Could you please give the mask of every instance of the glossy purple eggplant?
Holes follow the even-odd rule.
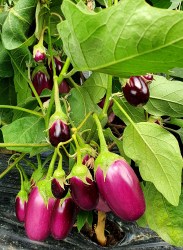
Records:
[[[53,85],[48,76],[44,72],[40,71],[38,71],[33,77],[32,81],[35,89],[38,95],[40,95],[44,88],[45,89],[49,89],[51,90],[53,86]]]
[[[62,187],[58,179],[54,178],[53,178],[51,182],[51,188],[53,196],[58,199],[61,199],[65,197],[68,191],[68,189],[69,185],[65,185],[64,183],[64,187]]]
[[[69,93],[70,89],[71,89],[66,80],[64,79],[59,86],[59,92],[60,94],[64,94]]]
[[[60,142],[62,142],[67,141],[70,137],[70,130],[68,124],[67,124],[61,120],[60,119],[56,119],[58,120],[55,120],[49,129],[49,139],[51,144],[56,147]]]
[[[103,172],[99,165],[95,174],[97,184],[100,192],[113,212],[119,217],[123,220],[128,221],[134,221],[141,217],[145,210],[145,202],[143,193],[138,179],[135,173],[129,164],[123,159],[119,159],[112,162],[107,170],[105,178]]]
[[[71,197],[60,200],[56,200],[53,210],[52,214],[51,227],[50,225],[51,231],[51,235],[52,235],[54,239],[61,240],[67,237],[70,232],[71,231],[76,219],[77,212],[78,210],[76,205]]]
[[[124,96],[130,105],[136,106],[143,105],[147,103],[149,99],[149,95],[150,95],[148,86],[145,80],[140,76],[131,76],[129,80],[122,88],[122,89]]]
[[[37,186],[31,190],[31,192],[28,201],[26,210],[25,225],[25,230],[27,235],[31,240],[44,241],[50,234],[50,229],[51,217],[54,204],[56,199],[52,198],[48,199],[48,204],[45,204],[45,202]]]
[[[71,195],[74,201],[81,209],[89,211],[95,209],[99,199],[99,194],[97,186],[95,181],[92,180],[87,177],[86,176],[86,180],[88,184],[84,183],[81,179],[76,176],[70,178],[70,185]]]
[[[17,218],[19,222],[23,222],[25,221],[25,217],[26,211],[27,201],[23,200],[18,196],[17,195],[15,202],[15,208],[16,218]]]
[[[36,62],[41,62],[46,58],[46,54],[43,52],[39,50],[38,50],[35,52],[34,59]]]

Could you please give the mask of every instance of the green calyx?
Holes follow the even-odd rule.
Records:
[[[61,110],[60,111],[56,111],[50,118],[49,123],[49,129],[51,127],[56,120],[60,120],[67,124],[68,120],[68,118],[66,114]]]
[[[31,177],[31,182],[33,182],[35,184],[45,176],[46,172],[47,171],[43,168],[37,168],[33,173]]]
[[[86,143],[85,142],[83,138],[81,137],[79,133],[77,133],[76,136],[78,142],[79,148],[80,146],[81,155],[84,156],[87,154],[95,158],[97,154],[96,150],[94,150],[94,148],[88,144]]]
[[[35,75],[39,72],[45,73],[44,74],[48,77],[46,78],[50,79],[50,77],[46,68],[44,65],[45,64],[40,63],[40,65],[39,65],[33,70],[32,75],[32,79],[33,79]]]
[[[37,184],[38,189],[40,193],[43,198],[45,205],[47,205],[50,198],[53,198],[53,195],[51,189],[51,180],[44,179],[44,180],[39,181]]]
[[[27,202],[28,200],[28,193],[24,190],[21,189],[18,193],[16,197],[17,199],[19,197],[20,198],[22,202]]]
[[[53,174],[53,178],[57,178],[58,179],[66,177],[65,176],[65,171],[62,169],[56,169]]]
[[[92,177],[87,167],[88,166],[84,166],[86,165],[76,163],[73,167],[70,174],[68,175],[66,179],[69,179],[73,177],[77,177],[85,183],[88,184],[86,180],[86,176],[87,177],[91,179],[92,179]]]
[[[105,152],[101,152],[96,159],[94,165],[94,170],[95,174],[98,168],[99,166],[103,172],[104,176],[105,177],[109,167],[111,166],[114,161],[121,159],[123,159],[123,157],[121,157],[121,156],[111,152],[103,151]]]

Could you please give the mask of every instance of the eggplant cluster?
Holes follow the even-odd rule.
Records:
[[[106,212],[112,212],[124,221],[134,221],[141,217],[145,210],[145,202],[140,183],[133,169],[123,158],[116,154],[107,151],[106,155],[101,154],[96,158],[94,176],[86,174],[85,178],[80,178],[76,176],[69,178],[68,183],[63,185],[54,177],[50,183],[52,194],[46,201],[45,198],[46,192],[38,185],[33,186],[28,197],[28,200],[23,202],[18,196],[16,199],[16,213],[18,220],[25,223],[25,230],[28,237],[33,240],[44,241],[49,235],[58,240],[66,238],[71,231],[76,220],[78,212],[81,210],[89,211],[96,210]],[[104,171],[104,166],[106,167],[107,163],[107,167]]]
[[[78,208],[71,197],[69,196],[62,199],[57,199],[51,196],[46,202],[42,193],[40,189],[36,186],[34,186],[31,191],[29,195],[28,201],[22,204],[22,202],[18,196],[16,199],[16,214],[17,218],[20,222],[24,222],[26,234],[27,234],[28,238],[32,240],[43,241],[51,234],[53,238],[58,239],[56,240],[61,240],[67,237],[71,230],[75,222],[78,210]]]

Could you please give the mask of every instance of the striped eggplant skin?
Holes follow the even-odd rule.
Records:
[[[65,142],[65,141],[69,140],[70,136],[70,129],[68,125],[69,124],[67,124],[63,121],[60,119],[56,119],[58,120],[55,120],[51,127],[49,129],[49,140],[51,144],[55,147],[61,142]]]
[[[51,234],[54,239],[58,240],[62,240],[66,238],[69,234],[71,231],[76,219],[78,209],[76,205],[71,197],[63,199],[63,200],[57,199],[54,206],[52,214],[51,227]]]
[[[135,173],[129,164],[123,159],[119,159],[112,162],[108,168],[105,177],[100,165],[96,170],[95,174],[96,180],[99,190],[99,191],[104,198],[111,209],[112,212],[125,221],[134,221],[138,219],[142,216],[145,211],[145,201],[143,193],[141,188],[140,183]]]
[[[53,207],[55,202],[55,198],[49,198],[48,203],[49,204],[45,204],[45,202],[42,196],[39,191],[38,187],[36,185],[31,191],[28,201],[26,210],[25,223],[25,230],[27,235],[29,239],[39,241],[44,241],[50,234],[50,226]]]
[[[99,198],[99,194],[96,182],[86,177],[86,180],[87,184],[85,183],[79,178],[75,176],[70,179],[70,185],[71,195],[75,203],[82,209],[88,211],[95,209],[98,203]]]

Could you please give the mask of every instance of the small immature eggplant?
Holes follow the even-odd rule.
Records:
[[[76,217],[77,213],[78,210],[76,205],[70,196],[61,200],[57,199],[54,206],[52,214],[51,224],[50,229],[51,227],[51,234],[55,240],[61,240],[67,237],[71,230],[75,222]]]
[[[43,71],[39,71],[33,75],[32,81],[35,89],[38,95],[40,95],[43,90],[45,89],[49,89],[51,90],[53,86],[51,80],[50,80],[48,75],[44,72]]]
[[[71,89],[66,80],[64,79],[59,85],[59,92],[60,94],[64,94],[69,93],[70,89]]]
[[[39,50],[37,50],[35,54],[34,59],[36,62],[41,62],[46,58],[46,54],[42,52]]]
[[[25,228],[27,236],[32,240],[43,241],[49,236],[50,232],[50,228],[51,218],[53,207],[55,202],[55,198],[50,198],[48,199],[48,203],[46,204],[40,191],[37,186],[32,189],[28,200],[26,212],[25,223]]]
[[[140,76],[131,76],[129,80],[122,88],[122,89],[124,96],[130,105],[136,106],[143,105],[147,103],[149,99],[149,95],[150,95],[148,86],[145,80],[145,79]]]
[[[27,207],[28,195],[26,191],[22,190],[17,194],[15,202],[15,210],[16,216],[19,222],[23,222],[25,221],[26,207]]]
[[[51,182],[51,187],[53,196],[58,199],[60,199],[64,198],[68,191],[68,189],[69,185],[67,185],[63,184],[63,188],[62,186],[57,178],[53,178]]]
[[[99,191],[104,198],[111,209],[115,214],[123,220],[128,221],[132,221],[136,220],[142,216],[145,210],[145,202],[143,193],[138,179],[135,173],[131,167],[124,159],[119,157],[115,159],[115,154],[109,152],[105,154],[107,155],[102,155],[102,157],[98,156],[96,160],[96,166],[97,166],[95,174],[96,180],[99,190]],[[104,168],[105,171],[102,170],[102,165],[108,166],[108,168]],[[110,163],[109,159],[113,157],[113,159]],[[106,159],[108,159],[108,164],[106,164]]]
[[[49,140],[51,144],[55,147],[61,142],[67,141],[70,137],[70,130],[68,124],[61,120],[62,119],[58,119],[54,121],[49,129]]]

